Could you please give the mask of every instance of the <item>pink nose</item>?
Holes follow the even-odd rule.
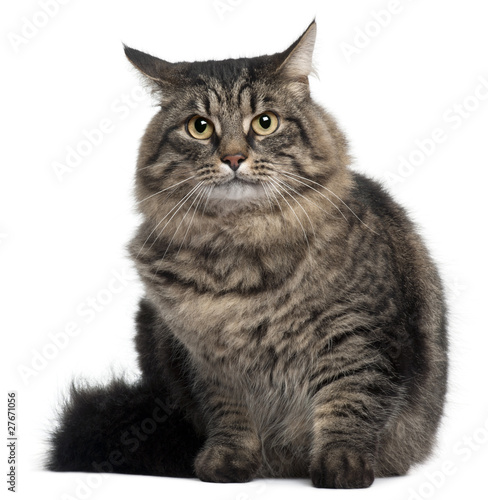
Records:
[[[245,155],[241,153],[236,153],[238,154],[231,155],[227,155],[221,158],[222,162],[227,164],[233,171],[237,171],[241,163],[247,159]]]

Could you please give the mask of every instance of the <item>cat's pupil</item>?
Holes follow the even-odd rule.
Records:
[[[260,126],[264,129],[268,129],[271,125],[271,119],[268,115],[264,115],[260,117],[259,122]]]
[[[194,124],[195,130],[200,134],[204,133],[207,127],[207,121],[202,118],[200,118],[196,120]]]

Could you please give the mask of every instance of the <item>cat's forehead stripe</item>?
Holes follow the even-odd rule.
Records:
[[[218,82],[207,83],[201,87],[199,98],[195,104],[200,113],[209,117],[239,111],[244,115],[254,115],[259,107],[264,105],[264,100],[259,98],[256,91],[248,80],[235,82],[233,85],[223,85]]]
[[[221,104],[222,100],[218,90],[211,86],[208,90],[207,99],[208,97],[209,107],[209,113],[214,115],[218,113],[218,111],[221,106]]]
[[[242,110],[244,114],[254,114],[256,109],[256,100],[255,91],[250,83],[244,82],[236,92],[235,102],[237,107]]]

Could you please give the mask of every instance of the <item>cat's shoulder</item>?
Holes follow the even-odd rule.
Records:
[[[395,201],[392,196],[380,182],[358,172],[352,172],[352,177],[353,181],[350,196],[350,200],[356,207],[362,211],[368,211],[376,215],[381,218],[391,218],[399,220],[406,221],[407,217],[406,210]]]

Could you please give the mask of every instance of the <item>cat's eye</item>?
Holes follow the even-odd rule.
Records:
[[[201,116],[197,115],[189,120],[187,124],[187,131],[193,138],[201,140],[209,139],[212,135],[214,131],[214,127],[213,123],[209,120]]]
[[[279,120],[277,116],[272,112],[268,111],[257,116],[252,120],[251,125],[254,132],[258,135],[264,136],[269,135],[274,132],[278,128],[279,124]]]

